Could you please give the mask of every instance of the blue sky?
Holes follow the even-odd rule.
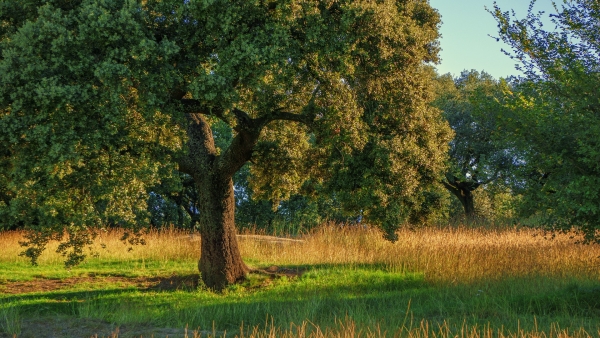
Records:
[[[442,61],[437,67],[440,74],[451,73],[456,76],[463,70],[474,69],[480,71],[485,71],[496,78],[520,74],[515,68],[515,62],[501,52],[502,48],[508,47],[487,35],[497,36],[497,23],[490,13],[486,12],[485,7],[492,9],[494,0],[430,0],[430,4],[440,12],[443,23],[441,27],[442,38],[440,41],[442,50],[440,54]],[[514,9],[519,19],[526,16],[530,0],[495,0],[503,11]],[[555,13],[551,0],[537,0],[533,11],[546,11],[545,16],[551,13]]]

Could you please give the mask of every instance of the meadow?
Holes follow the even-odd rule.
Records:
[[[430,227],[400,230],[397,243],[386,242],[377,230],[359,227],[343,228],[336,225],[325,225],[307,234],[289,239],[281,239],[249,232],[239,236],[243,256],[247,264],[257,270],[242,284],[232,286],[219,294],[207,290],[198,280],[199,235],[172,229],[150,231],[145,237],[148,245],[130,248],[119,241],[122,232],[114,230],[101,233],[84,264],[70,270],[64,269],[63,258],[50,247],[35,267],[19,255],[22,232],[0,232],[0,337],[336,337],[600,337],[600,246],[576,244],[577,236],[563,233],[547,239],[543,232],[525,228]]]

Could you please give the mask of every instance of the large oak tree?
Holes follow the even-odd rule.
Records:
[[[381,225],[390,240],[400,223],[424,221],[439,203],[436,193],[450,132],[437,111],[427,104],[432,98],[431,81],[423,65],[437,60],[439,15],[423,0],[350,1],[246,0],[52,0],[0,1],[0,128],[1,170],[0,211],[3,221],[22,224],[30,229],[25,254],[35,261],[50,239],[62,240],[59,250],[67,255],[68,265],[83,260],[85,245],[93,240],[94,229],[110,224],[136,229],[147,224],[146,204],[149,192],[160,183],[177,182],[180,174],[192,178],[198,192],[199,219],[202,238],[199,267],[204,284],[216,290],[244,278],[248,270],[241,258],[235,234],[233,175],[250,160],[253,188],[276,202],[312,182],[332,194],[349,209],[362,210],[367,221]],[[215,130],[233,134],[227,146],[215,146]]]

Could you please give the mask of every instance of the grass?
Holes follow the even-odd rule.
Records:
[[[251,274],[245,283],[232,286],[219,295],[187,282],[195,278],[199,247],[199,237],[174,230],[153,231],[146,236],[148,244],[130,251],[119,241],[120,231],[102,233],[92,251],[98,253],[76,269],[64,270],[60,256],[50,250],[41,257],[36,268],[18,255],[20,232],[0,232],[0,244],[4,249],[0,254],[0,337],[24,336],[41,337],[120,336],[169,337],[218,336],[290,337],[323,336],[482,337],[584,337],[600,335],[600,246],[577,245],[568,233],[549,240],[532,229],[426,228],[400,231],[398,243],[386,242],[376,230],[324,226],[294,242],[269,241],[257,236],[240,236],[242,254],[249,265],[262,268],[275,265],[287,271],[303,271],[299,277],[279,277]]]

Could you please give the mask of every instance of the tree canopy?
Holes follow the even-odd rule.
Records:
[[[276,201],[288,198],[291,193],[312,185],[333,193],[346,209],[361,210],[368,221],[382,226],[391,240],[395,229],[405,222],[422,222],[439,204],[438,192],[450,131],[437,110],[428,105],[434,95],[425,64],[437,60],[439,15],[423,0],[352,1],[174,0],[95,0],[11,1],[0,1],[0,126],[1,172],[0,210],[2,222],[19,223],[31,229],[26,254],[34,261],[51,238],[63,240],[60,250],[72,265],[84,258],[83,247],[93,239],[93,229],[112,224],[136,229],[148,223],[147,203],[149,194],[159,184],[173,191],[182,190],[181,175],[192,178],[197,189],[202,248],[199,266],[205,284],[218,289],[243,277],[247,269],[240,258],[233,225],[234,202],[232,176],[249,161],[253,191]],[[217,133],[231,133],[230,141],[220,145]]]
[[[471,218],[475,216],[475,209],[473,192],[480,187],[494,182],[500,184],[510,176],[518,157],[510,139],[498,135],[501,117],[505,109],[502,104],[504,89],[509,87],[505,80],[494,80],[487,72],[465,71],[454,80],[449,74],[437,77],[437,95],[433,105],[440,108],[455,134],[454,139],[450,142],[449,155],[450,164],[443,181],[444,186],[459,199],[467,217]]]
[[[521,182],[526,203],[525,211],[542,217],[551,229],[569,230],[573,227],[584,233],[587,241],[599,241],[600,198],[597,187],[600,183],[599,159],[600,149],[600,96],[598,89],[600,82],[600,3],[592,0],[566,1],[562,6],[556,6],[556,14],[551,15],[555,30],[545,30],[541,21],[541,13],[533,13],[531,5],[528,16],[523,19],[517,19],[495,6],[493,13],[499,24],[499,37],[513,48],[508,54],[520,62],[520,68],[526,76],[516,80],[514,90],[507,92],[509,100],[505,106],[509,108],[504,120],[504,132],[519,143],[525,157],[526,170],[522,171]]]

